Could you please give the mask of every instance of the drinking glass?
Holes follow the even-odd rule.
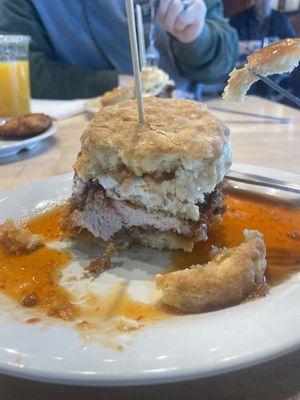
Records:
[[[29,47],[30,37],[28,36],[14,35],[0,35],[0,118],[8,118],[21,116],[30,113],[30,86],[29,63]]]

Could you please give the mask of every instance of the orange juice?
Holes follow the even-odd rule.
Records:
[[[15,117],[24,115],[30,113],[30,89],[29,66],[29,62],[25,59],[20,61],[0,61],[0,118]]]

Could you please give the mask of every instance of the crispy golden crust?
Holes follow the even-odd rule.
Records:
[[[153,98],[144,98],[145,114],[146,122],[144,126],[139,123],[136,101],[130,100],[111,106],[102,108],[83,134],[81,139],[82,149],[75,167],[77,174],[89,168],[97,162],[103,168],[115,169],[125,165],[137,175],[147,172],[170,170],[186,160],[220,159],[225,150],[229,150],[228,140],[229,130],[223,123],[210,113],[205,105],[189,100],[161,99]]]
[[[294,56],[300,58],[300,38],[296,39],[286,39],[275,42],[269,45],[254,52],[247,57],[247,59],[252,68],[256,69],[262,67],[263,65],[275,63],[283,57],[287,57]]]
[[[0,125],[0,136],[4,138],[17,137],[25,137],[34,136],[40,134],[44,132],[51,126],[52,122],[50,117],[44,114],[38,113],[33,114],[29,114],[25,116],[11,119],[7,121],[2,125]]]
[[[259,80],[252,71],[264,76],[272,74],[278,74],[286,72],[291,72],[298,63],[300,59],[300,39],[285,39],[276,42],[257,51],[248,56],[248,63],[242,69],[235,69],[230,73],[230,77],[222,95],[225,100],[237,103],[242,103],[247,92],[253,83]]]
[[[266,251],[262,234],[255,231],[243,231],[246,241],[239,246],[228,250],[224,249],[219,251],[207,265],[196,265],[191,268],[162,275],[157,275],[156,280],[157,288],[162,289],[162,302],[167,305],[171,306],[184,313],[189,313],[202,312],[239,303],[252,293],[264,280],[264,273],[266,265],[265,257]]]
[[[240,69],[234,69],[231,73],[227,85],[224,90],[222,97],[226,100],[230,102],[239,103],[243,102],[247,92],[252,85],[254,83],[260,79],[255,76],[251,70],[250,71],[247,64],[246,66]]]
[[[30,252],[43,245],[44,244],[42,235],[34,234],[27,228],[15,225],[12,219],[8,219],[7,221],[0,226],[0,243],[9,253],[16,254],[20,254],[26,252]]]

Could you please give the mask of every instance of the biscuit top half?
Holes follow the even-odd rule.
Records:
[[[203,168],[217,162],[222,169],[223,159],[230,159],[230,149],[228,141],[229,130],[220,120],[210,113],[205,105],[189,100],[161,99],[153,98],[144,98],[145,116],[145,126],[139,122],[136,100],[129,100],[101,109],[86,129],[81,138],[81,149],[74,169],[84,175],[92,176],[104,171],[117,171],[123,168],[130,170],[136,175],[140,176],[147,173],[175,171],[178,167],[191,168],[194,162],[199,166],[203,164]]]

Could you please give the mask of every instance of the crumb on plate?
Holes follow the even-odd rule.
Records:
[[[0,226],[0,243],[9,253],[14,254],[21,254],[25,252],[31,252],[40,247],[44,245],[43,236],[38,234],[33,234],[28,228],[16,225],[12,219],[8,219],[7,221]]]

